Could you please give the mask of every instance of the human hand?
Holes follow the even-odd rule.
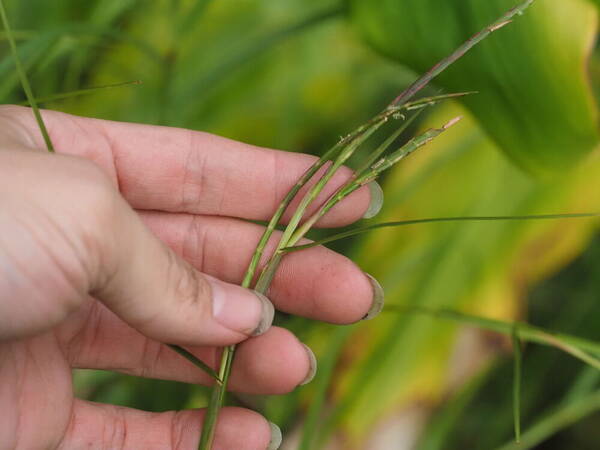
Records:
[[[58,154],[47,154],[29,108],[0,107],[0,404],[4,413],[0,425],[0,449],[58,448],[191,449],[198,447],[203,411],[152,413],[74,399],[71,381],[72,367],[111,370],[146,377],[209,384],[211,378],[162,344],[181,344],[211,366],[218,364],[221,346],[239,343],[231,379],[232,390],[254,394],[284,394],[311,378],[316,368],[311,352],[287,330],[271,326],[272,304],[238,285],[264,228],[242,219],[268,220],[287,191],[314,160],[311,156],[262,149],[199,132],[80,118],[50,111],[42,112]],[[351,323],[382,307],[368,278],[352,261],[321,246],[286,256],[268,293],[276,309],[338,324]],[[216,433],[216,449],[266,449],[270,443],[271,427],[261,415],[243,408],[223,408]],[[341,226],[359,219],[369,207],[371,194],[365,187],[347,198],[322,219],[320,226]],[[350,175],[349,169],[338,174],[322,195],[322,201]]]

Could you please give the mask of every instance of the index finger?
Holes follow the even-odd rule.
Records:
[[[53,111],[43,111],[43,116],[57,151],[92,159],[109,173],[128,202],[137,209],[235,217],[253,220],[268,220],[286,194],[303,174],[317,160],[314,156],[268,149],[241,143],[206,133],[174,128],[117,122],[73,116]],[[319,222],[320,226],[343,226],[360,219],[370,207],[371,192],[366,186],[352,194],[334,208]],[[2,107],[0,117],[11,120],[17,120],[24,128],[28,138],[40,149],[44,144],[29,108]],[[341,168],[314,204],[321,204],[353,174],[349,168]],[[288,209],[292,211],[308,187],[307,185]]]

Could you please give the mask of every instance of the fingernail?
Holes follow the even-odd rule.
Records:
[[[381,211],[383,204],[384,198],[384,194],[382,189],[380,185],[375,180],[367,184],[369,188],[371,200],[369,206],[367,210],[362,217],[365,219],[369,219],[374,217]]]
[[[302,344],[306,351],[308,356],[310,365],[309,370],[304,380],[300,384],[301,387],[311,382],[314,378],[317,372],[317,360],[315,355],[313,351],[306,345]]]
[[[363,318],[363,320],[368,320],[372,319],[378,315],[382,310],[384,306],[384,291],[380,283],[373,277],[369,274],[365,273],[371,284],[373,293],[373,300],[371,308]]]
[[[223,282],[210,276],[206,276],[211,287],[213,314],[214,319],[223,326],[231,330],[250,336],[257,336],[267,331],[270,327],[272,323],[274,315],[274,308],[271,302],[263,295],[257,292],[234,285]]]
[[[251,335],[254,336],[258,336],[264,333],[271,327],[274,317],[275,312],[274,307],[272,303],[267,297],[260,293],[256,291],[251,291],[257,296],[261,303],[261,319],[258,325],[254,330]]]
[[[278,450],[282,442],[282,433],[279,427],[275,424],[269,421],[269,425],[271,430],[271,437],[268,445],[267,450]]]

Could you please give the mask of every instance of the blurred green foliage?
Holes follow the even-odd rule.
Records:
[[[598,140],[597,112],[586,77],[585,61],[596,35],[597,17],[592,5],[585,0],[546,0],[531,7],[526,14],[512,24],[509,31],[504,30],[481,44],[455,66],[442,74],[438,81],[440,86],[451,91],[477,90],[481,94],[465,99],[465,103],[482,127],[516,163],[534,173],[561,172],[594,149]],[[386,54],[422,73],[448,54],[475,31],[483,28],[515,4],[514,0],[400,0],[352,0],[352,16],[369,42]],[[548,126],[560,121],[560,126]]]
[[[13,0],[6,2],[19,42],[19,49],[38,97],[129,80],[141,80],[144,84],[112,89],[45,105],[74,114],[200,129],[258,145],[317,154],[382,108],[412,79],[515,1],[357,0],[342,3],[326,0],[118,0],[78,1]],[[448,104],[423,120],[417,127],[437,126],[459,113],[467,118],[447,135],[394,170],[385,180],[386,206],[378,220],[456,215],[519,214],[595,211],[600,209],[600,156],[598,152],[597,112],[586,70],[597,28],[597,12],[584,0],[538,1],[525,16],[492,37],[438,80],[430,92],[477,89],[480,94],[459,103]],[[374,322],[341,328],[283,315],[277,319],[316,349],[321,369],[314,383],[283,397],[231,399],[255,407],[284,428],[287,448],[347,448],[492,449],[509,441],[512,427],[510,346],[502,338],[433,319],[386,312]],[[388,304],[449,307],[491,317],[527,319],[540,326],[598,340],[600,249],[593,220],[565,222],[493,223],[434,225],[380,231],[336,245],[384,283]],[[575,404],[598,388],[598,376],[557,350],[527,346],[524,356],[523,415],[525,432],[559,404]],[[207,400],[203,388],[100,372],[77,373],[76,391],[87,398],[153,410],[203,406]],[[597,414],[552,438],[540,448],[595,448],[599,418]],[[24,100],[5,45],[0,66],[0,96],[5,103]],[[596,74],[599,60],[595,55],[589,65]],[[555,278],[547,279],[574,259],[573,263]],[[556,426],[545,433],[543,440],[559,431]],[[393,58],[381,57],[369,45]]]

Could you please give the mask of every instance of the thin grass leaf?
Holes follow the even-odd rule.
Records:
[[[37,104],[29,81],[20,59],[14,37],[13,37],[3,0],[0,0],[0,14],[2,21],[11,50],[19,77],[24,91],[33,111],[37,123],[46,145],[48,152],[54,152],[54,148]]]
[[[382,154],[386,152],[389,148],[408,128],[418,117],[424,109],[419,109],[418,111],[406,120],[404,122],[400,127],[385,140],[372,152],[364,163],[355,170],[356,174],[360,175],[371,167]]]
[[[512,340],[514,355],[513,391],[513,412],[514,426],[515,442],[519,444],[521,436],[521,397],[522,375],[522,359],[521,340],[519,334],[519,327],[515,324],[512,331]]]
[[[527,450],[535,447],[555,434],[588,416],[600,410],[600,389],[587,396],[582,397],[567,405],[557,409],[538,422],[533,426],[524,432],[519,443],[511,442],[497,449],[498,450]]]
[[[481,388],[489,379],[490,373],[495,364],[491,364],[472,377],[461,387],[459,392],[455,393],[444,405],[440,412],[435,413],[427,425],[427,432],[421,434],[420,439],[414,450],[444,450],[448,449],[448,442],[450,441],[453,431],[460,427],[464,416],[469,414],[469,409],[472,401]]]
[[[597,388],[600,381],[600,371],[596,370],[592,367],[586,366],[581,371],[577,378],[572,382],[568,391],[562,400],[562,404],[566,406],[567,405],[582,398],[583,397],[588,395]]]
[[[315,390],[311,397],[311,402],[304,422],[301,439],[298,450],[311,450],[318,439],[320,422],[322,417],[326,400],[327,394],[333,380],[334,370],[339,359],[345,343],[352,332],[352,327],[336,328],[329,339],[327,349],[323,357],[319,359],[319,369],[316,377],[312,384]]]
[[[116,88],[142,84],[141,80],[133,80],[135,81],[130,81],[87,88],[77,90],[73,91],[55,94],[43,97],[37,98],[36,101],[39,104],[63,100],[75,97],[97,93],[99,91]],[[18,104],[25,106],[30,106],[30,101],[26,101]]]
[[[221,384],[221,380],[218,373],[213,369],[194,355],[188,351],[181,347],[176,345],[168,344],[168,347],[183,357],[202,370],[210,376],[219,384]]]
[[[480,93],[477,91],[469,91],[465,92],[460,92],[456,93],[444,94],[439,95],[430,97],[425,97],[415,101],[404,103],[404,110],[410,111],[422,108],[426,106],[432,106],[444,100],[455,98],[459,98],[467,96],[474,95]]]
[[[448,309],[433,309],[422,307],[401,307],[387,306],[382,312],[401,312],[411,314],[421,314],[433,317],[445,319],[511,336],[517,326],[520,340],[554,347],[559,349],[595,368],[600,370],[600,343],[582,338],[562,333],[555,333],[524,323],[513,323],[471,315]]]
[[[600,217],[600,213],[576,213],[574,214],[558,214],[536,215],[512,216],[483,216],[461,217],[446,217],[417,219],[389,222],[381,223],[357,228],[340,233],[311,243],[289,247],[282,249],[283,252],[292,252],[306,249],[343,239],[381,228],[395,227],[431,223],[466,222],[495,221],[517,221],[540,220],[551,220],[566,219],[589,218]]]

